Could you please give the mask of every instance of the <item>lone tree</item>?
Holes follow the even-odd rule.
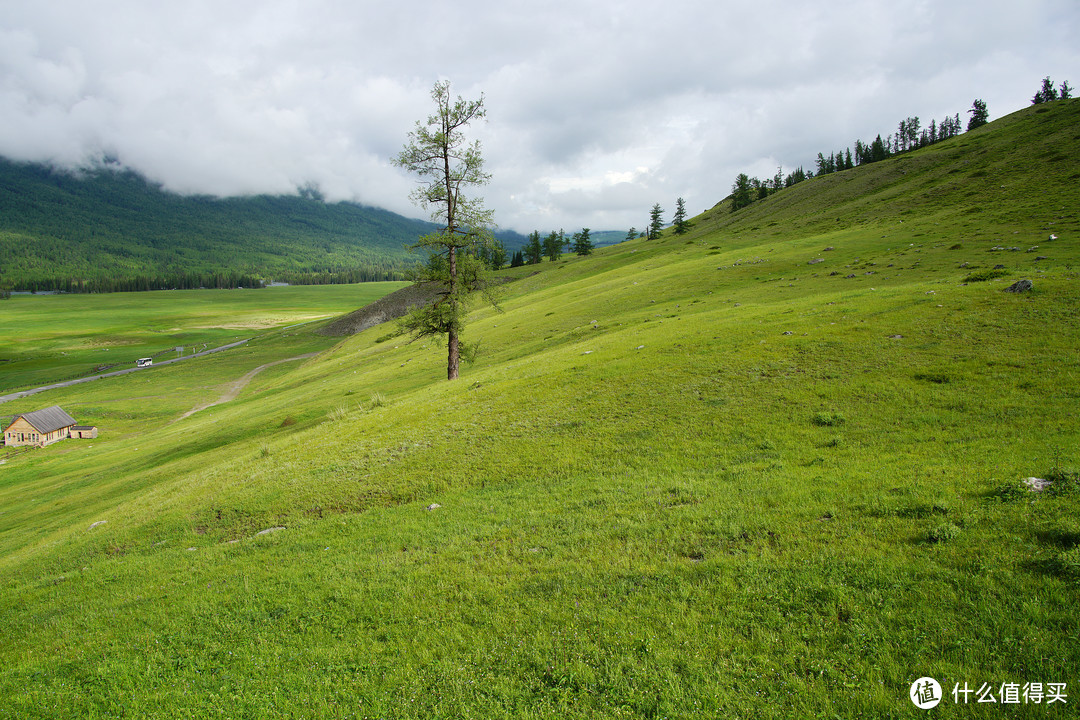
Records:
[[[663,223],[662,216],[664,211],[657,202],[650,211],[650,222],[647,233],[647,239],[656,239],[660,237],[662,231]]]
[[[692,225],[687,219],[687,212],[685,206],[685,202],[683,198],[679,197],[676,202],[676,210],[673,219],[674,231],[676,235],[680,235],[685,234]]]
[[[973,108],[967,111],[972,114],[966,129],[969,131],[987,124],[988,122],[988,112],[986,103],[980,99],[976,99],[973,103]]]
[[[464,192],[489,182],[490,174],[484,172],[479,141],[467,142],[463,132],[471,122],[486,117],[483,98],[469,102],[459,97],[451,102],[449,81],[436,82],[431,92],[437,111],[423,123],[418,121],[401,153],[394,159],[394,163],[419,177],[419,184],[411,196],[414,203],[430,211],[432,220],[443,226],[419,239],[412,247],[429,249],[429,258],[416,275],[417,284],[436,283],[440,288],[431,304],[416,308],[401,321],[401,326],[416,338],[447,335],[448,354],[447,379],[456,380],[461,356],[470,357],[476,348],[463,345],[459,338],[464,321],[469,293],[479,290],[487,291],[487,268],[478,255],[494,247],[492,212],[484,208],[482,197],[467,197]]]
[[[590,228],[583,228],[581,232],[573,234],[574,248],[574,252],[580,256],[584,256],[592,254],[593,248],[593,244],[590,238]]]

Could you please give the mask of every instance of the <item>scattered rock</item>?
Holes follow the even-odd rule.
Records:
[[[968,262],[964,262],[957,267],[961,268],[965,268],[969,266],[969,264]]]
[[[889,335],[889,339],[903,339],[904,336],[903,336],[899,334]]]
[[[441,507],[441,505],[437,503],[433,503],[424,508],[428,511],[432,511]]]
[[[845,275],[845,279],[852,279],[856,277],[856,275],[854,274],[850,274],[846,276]]]
[[[287,529],[283,526],[277,526],[262,530],[256,533],[256,536],[264,535],[278,531]]]
[[[645,346],[643,345],[641,345],[636,348],[638,350],[644,349]]]
[[[823,262],[824,262],[824,258],[814,258],[816,259],[812,259],[806,264],[811,265],[817,264]]]
[[[1033,252],[1038,249],[1039,246],[1032,246],[1025,252]]]
[[[186,551],[195,551],[198,549],[195,547],[190,547],[186,548]]]
[[[834,276],[839,274],[838,271],[832,271],[830,274],[830,276]]]
[[[791,331],[785,331],[781,334],[787,336],[795,334]]]
[[[834,250],[834,248],[833,246],[829,246],[825,248],[824,247],[823,251],[830,251]]]
[[[1001,269],[1005,269],[1007,267],[1006,266],[1002,264],[999,264],[994,267],[995,270]]]
[[[88,530],[97,527],[106,523],[107,523],[107,520],[101,520],[103,521],[99,521],[95,522],[89,526]]]
[[[1035,259],[1036,261],[1049,259],[1048,256],[1037,256]]]
[[[1027,279],[1021,279],[1004,290],[1005,292],[1020,293],[1030,291],[1033,289],[1033,285],[1031,281]]]
[[[585,351],[581,354],[586,355],[590,354],[594,351]]]
[[[1030,477],[1023,480],[1023,484],[1027,485],[1033,492],[1042,492],[1052,484],[1051,481],[1034,477]]]

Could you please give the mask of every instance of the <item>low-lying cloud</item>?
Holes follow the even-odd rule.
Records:
[[[524,232],[560,228],[619,229],[644,225],[653,202],[672,209],[677,196],[685,197],[692,212],[705,210],[726,195],[737,172],[771,176],[777,165],[810,167],[814,157],[892,132],[899,120],[917,114],[926,122],[966,111],[976,97],[987,100],[992,119],[1025,106],[1045,74],[1064,81],[1077,63],[1080,8],[1071,0],[897,4],[864,0],[822,3],[778,2],[763,7],[729,2],[603,3],[432,2],[419,7],[328,0],[155,3],[4,0],[0,21],[0,155],[69,168],[114,160],[177,192],[225,195],[290,192],[314,184],[331,200],[347,199],[421,217],[407,198],[414,181],[390,163],[416,122],[431,113],[429,88],[444,77],[466,98],[485,94],[489,120],[471,129],[482,144],[493,182],[481,191],[501,226]]]

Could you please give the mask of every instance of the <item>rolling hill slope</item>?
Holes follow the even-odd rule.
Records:
[[[483,352],[455,384],[440,381],[444,350],[388,337],[388,327],[370,327],[311,359],[263,373],[237,400],[175,422],[210,389],[202,378],[238,377],[277,353],[299,354],[306,330],[266,335],[239,356],[214,358],[190,377],[169,374],[168,392],[108,381],[42,398],[103,429],[93,447],[68,445],[14,458],[0,469],[0,626],[0,717],[83,715],[290,717],[906,717],[914,680],[934,676],[945,690],[942,712],[962,715],[953,687],[1073,683],[1080,652],[1075,629],[1080,577],[1080,424],[1077,420],[1080,332],[1077,101],[1026,110],[924,151],[806,182],[733,214],[722,204],[696,219],[690,235],[620,243],[589,256],[508,271],[500,310],[477,306],[465,333]],[[1060,706],[1043,703],[1010,706],[1015,717],[1047,717]],[[1054,480],[1052,492],[1032,493],[1019,481],[1033,475]],[[1003,291],[1021,277],[1035,283],[1024,295]]]

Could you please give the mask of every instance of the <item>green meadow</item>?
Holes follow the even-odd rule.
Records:
[[[39,295],[17,294],[0,304],[0,394],[94,374],[97,368],[121,369],[132,366],[137,358],[163,353],[162,359],[177,358],[176,347],[185,347],[185,354],[255,336],[271,328],[315,321],[342,314],[408,284],[401,282],[376,282],[350,285],[272,287],[256,290],[183,290],[99,295],[45,294]]]
[[[148,315],[119,327],[195,327],[232,338],[241,322],[254,340],[236,350],[4,403],[4,415],[56,404],[102,431],[95,441],[69,441],[4,459],[0,478],[0,718],[128,717],[133,718],[907,718],[919,713],[908,696],[915,680],[929,675],[942,685],[937,717],[1071,717],[1080,698],[1080,420],[1080,129],[1080,103],[1063,101],[1031,108],[926,149],[799,184],[732,214],[725,201],[695,219],[688,235],[625,242],[578,257],[505,271],[499,309],[476,304],[464,334],[481,352],[456,383],[445,382],[445,347],[397,336],[385,324],[341,340],[316,335],[317,322],[286,326],[355,307],[305,287],[271,308],[277,289],[247,292],[260,307],[230,309],[231,300],[173,321]],[[84,331],[35,316],[21,340],[50,357]],[[291,358],[262,371],[235,398],[183,417],[256,367]],[[139,298],[78,297],[91,316],[115,303]],[[12,298],[3,323],[46,298]],[[1043,493],[1028,490],[1027,477],[1053,480]],[[1038,682],[1045,694],[1003,701]],[[1003,291],[1020,278],[1034,283],[1026,294]],[[987,685],[995,703],[962,693]]]

